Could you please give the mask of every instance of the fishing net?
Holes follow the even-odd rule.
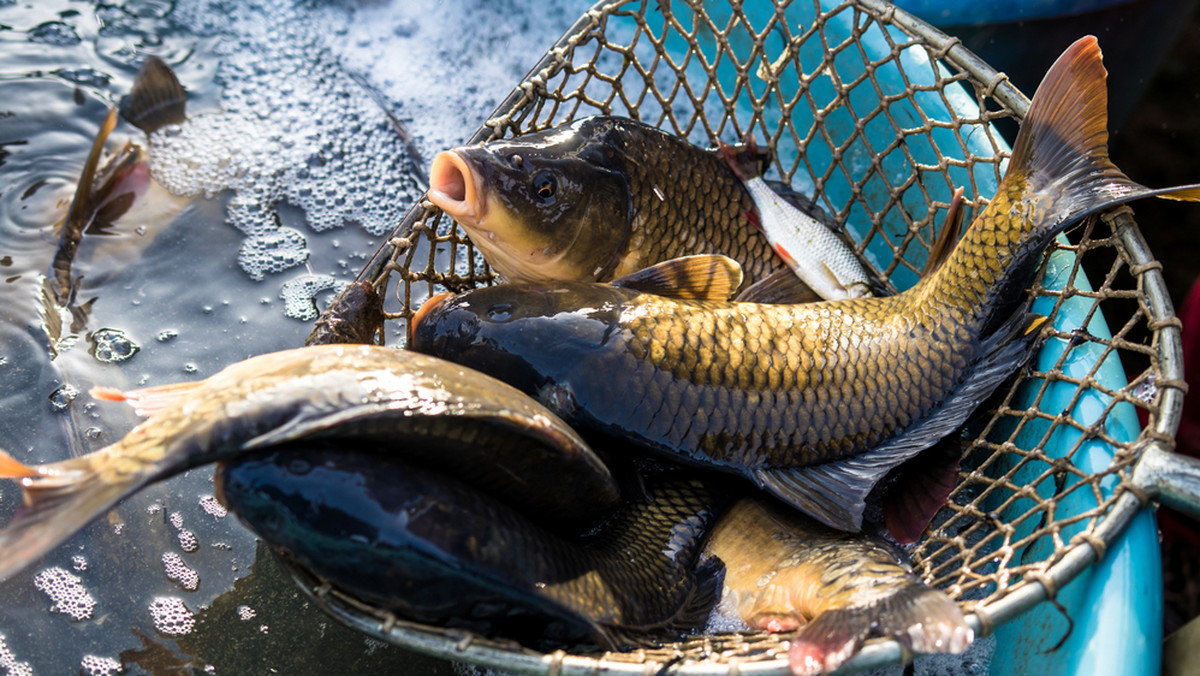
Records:
[[[537,64],[471,140],[476,142],[520,135],[595,113],[634,117],[706,147],[751,135],[774,152],[773,175],[819,201],[884,280],[902,290],[918,280],[955,188],[962,186],[972,215],[987,202],[1004,171],[1009,142],[1029,103],[1009,82],[944,34],[881,2],[728,2],[622,0],[597,4]],[[1150,257],[1127,207],[1090,220],[1050,247],[1032,289],[1033,311],[1050,316],[1049,340],[1024,370],[974,417],[964,434],[960,483],[912,554],[920,575],[963,605],[980,634],[1048,597],[1098,557],[1149,497],[1130,476],[1143,448],[1171,445],[1183,394],[1177,321],[1166,298],[1159,264]],[[370,634],[443,656],[530,672],[642,672],[666,665],[686,673],[786,672],[786,634],[743,633],[702,636],[654,650],[587,655],[535,653],[515,645],[405,622],[348,598],[302,570],[293,571],[320,606]],[[462,291],[497,280],[457,225],[426,201],[415,206],[359,277],[393,293],[388,318],[405,324],[426,297],[443,290]],[[861,666],[902,659],[898,644],[877,640],[855,662]]]

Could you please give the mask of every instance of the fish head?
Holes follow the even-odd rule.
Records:
[[[573,409],[569,387],[573,379],[585,376],[589,369],[580,368],[581,361],[605,348],[618,329],[622,296],[629,292],[606,284],[568,283],[554,286],[536,283],[520,283],[487,287],[454,296],[439,296],[428,301],[414,318],[410,348],[478,370],[499,379],[536,398],[558,415],[570,419]]]
[[[490,265],[510,281],[551,280],[594,281],[610,277],[630,238],[632,211],[629,184],[621,163],[620,149],[612,133],[594,125],[577,123],[511,139],[457,148],[436,155],[430,177],[429,200],[461,224]]]

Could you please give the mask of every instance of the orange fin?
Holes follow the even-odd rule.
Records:
[[[35,468],[41,475],[22,479],[24,503],[12,520],[0,530],[0,580],[4,580],[27,567],[73,535],[122,498],[137,489],[145,480],[144,475],[131,475],[129,482],[107,483],[95,472],[90,469],[90,463],[80,463],[81,457],[52,465]]]
[[[192,394],[204,381],[176,383],[127,391],[123,391],[106,387],[93,387],[89,393],[95,398],[105,401],[113,401],[124,402],[133,407],[138,415],[145,417],[149,417],[175,405]]]
[[[661,262],[612,281],[611,285],[677,299],[728,301],[743,281],[742,267],[734,259],[718,254],[695,254]]]
[[[0,478],[6,478],[10,479],[37,476],[41,473],[36,467],[32,467],[20,462],[4,451],[0,449]]]
[[[997,195],[1016,190],[1034,192],[1046,191],[1057,194],[1053,209],[1041,227],[1043,237],[1056,234],[1088,216],[1113,206],[1150,196],[1200,202],[1200,184],[1152,190],[1131,180],[1113,164],[1108,155],[1106,72],[1096,38],[1088,35],[1072,44],[1050,68],[1035,94],[1017,136],[1009,166]]]
[[[922,275],[926,276],[941,266],[953,249],[961,234],[964,208],[963,187],[958,187],[954,192],[941,229],[930,248],[926,266]]]

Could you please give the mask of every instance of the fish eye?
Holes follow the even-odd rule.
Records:
[[[555,177],[548,172],[540,172],[533,177],[532,187],[535,195],[543,204],[552,204],[557,190],[557,181]]]

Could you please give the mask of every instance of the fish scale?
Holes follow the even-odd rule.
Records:
[[[1025,287],[1052,237],[1100,210],[1150,195],[1199,201],[1200,186],[1151,190],[1128,179],[1107,157],[1105,73],[1094,37],[1073,44],[1047,75],[1019,132],[1007,172],[996,194],[938,266],[913,287],[895,296],[788,305],[702,300],[644,292],[638,282],[654,277],[645,271],[604,285],[575,282],[511,284],[475,290],[424,309],[411,346],[489,373],[528,391],[548,386],[569,394],[569,410],[544,402],[573,425],[609,433],[669,458],[742,475],[799,509],[838,529],[859,530],[867,495],[889,471],[952,432],[1028,357],[1044,319],[1027,312]],[[491,321],[486,309],[500,303],[507,309],[503,321]],[[661,416],[691,418],[689,425],[663,425]],[[676,263],[664,262],[659,277],[677,277]],[[709,275],[727,274],[714,258]],[[763,416],[766,407],[778,407],[778,417]],[[762,427],[769,418],[780,422],[772,431]]]

